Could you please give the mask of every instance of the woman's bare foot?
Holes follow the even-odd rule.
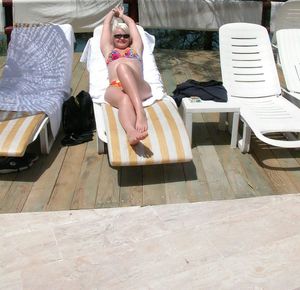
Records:
[[[141,133],[146,132],[148,129],[147,119],[146,114],[143,108],[142,110],[138,115],[137,113],[136,122],[136,130]]]
[[[129,132],[127,132],[127,136],[129,144],[131,145],[135,145],[140,141],[144,139],[148,136],[148,132],[138,132],[137,130],[133,130]]]

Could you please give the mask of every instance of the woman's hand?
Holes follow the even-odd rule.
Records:
[[[114,11],[114,16],[117,17],[122,18],[122,17],[124,13],[124,8],[121,4],[121,6],[118,6],[112,9],[113,13]]]

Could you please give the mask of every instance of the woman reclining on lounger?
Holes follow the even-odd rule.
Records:
[[[102,53],[106,59],[108,70],[110,84],[105,93],[105,100],[113,106],[119,109],[118,114],[120,122],[126,132],[128,140],[131,145],[135,145],[141,140],[147,137],[148,133],[148,128],[146,115],[141,101],[151,97],[151,89],[149,85],[143,78],[143,70],[142,59],[143,45],[141,37],[133,19],[124,14],[124,7],[116,7],[106,15],[104,22],[100,45]],[[112,26],[111,24],[113,17],[115,18]]]

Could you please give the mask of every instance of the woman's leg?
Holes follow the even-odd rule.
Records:
[[[127,135],[128,141],[131,145],[137,144],[140,140],[144,139],[148,135],[146,131],[142,132],[137,131],[135,127],[136,127],[136,115],[135,110],[130,99],[128,95],[124,93],[121,89],[109,86],[107,89],[105,95],[105,100],[113,106],[118,108],[118,116],[121,124],[125,131]]]
[[[117,67],[117,72],[118,78],[121,82],[124,92],[129,96],[135,111],[136,117],[136,121],[135,128],[140,132],[144,132],[148,130],[147,120],[145,112],[142,103],[142,101],[150,97],[151,95],[151,89],[149,85],[142,79],[138,77],[131,67],[126,64],[121,63]]]

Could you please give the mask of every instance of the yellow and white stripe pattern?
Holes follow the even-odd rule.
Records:
[[[46,116],[44,113],[38,113],[33,115],[29,113],[24,112],[0,111],[0,156],[23,156],[28,145],[31,141],[36,131],[39,127]]]
[[[105,122],[106,132],[108,140],[108,153],[111,166],[124,166],[145,165],[169,163],[182,162],[186,162],[192,159],[191,145],[185,127],[176,107],[169,100],[158,101],[145,109],[148,121],[148,136],[136,145],[132,146],[128,143],[126,134],[118,119],[118,110],[107,104],[103,105],[104,118]]]

